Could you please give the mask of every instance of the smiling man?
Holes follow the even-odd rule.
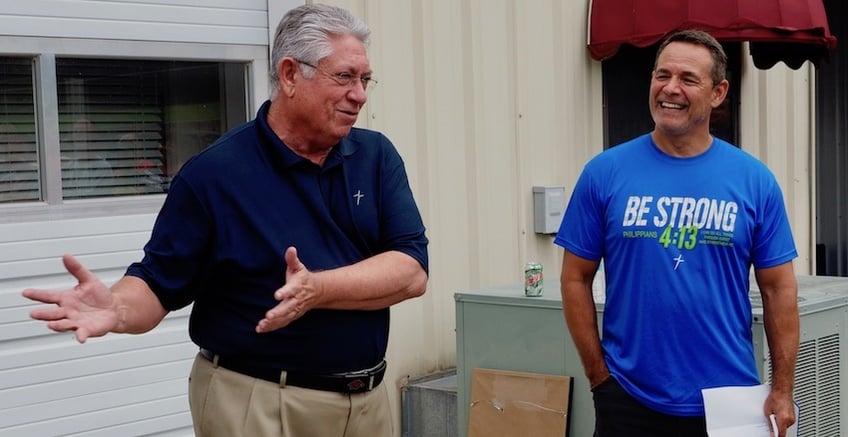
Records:
[[[725,78],[726,56],[720,44],[706,32],[687,30],[671,36],[659,46],[650,86],[649,103],[655,130],[604,152],[588,162],[575,187],[555,243],[565,248],[561,276],[564,315],[572,338],[578,350],[593,393],[596,416],[596,437],[665,437],[706,436],[702,388],[760,384],[753,351],[749,272],[752,266],[761,292],[772,368],[772,389],[763,407],[763,420],[774,414],[782,437],[795,420],[792,398],[799,334],[797,287],[792,261],[797,255],[780,189],[772,173],[759,160],[709,133],[710,112],[722,103],[730,86]],[[591,284],[602,259],[605,267],[606,295],[601,332],[599,334]]]
[[[367,90],[375,84],[367,54],[369,28],[346,10],[316,3],[288,11],[279,24],[272,49],[272,98],[260,107],[256,119],[229,132],[185,164],[173,181],[141,261],[130,266],[125,277],[109,288],[70,255],[64,258],[66,268],[80,283],[71,290],[23,290],[26,297],[57,306],[34,310],[31,315],[56,331],[75,331],[78,342],[112,332],[139,333],[155,328],[168,312],[193,304],[189,329],[191,338],[200,348],[190,375],[189,400],[196,436],[257,436],[388,437],[394,435],[385,377],[390,305],[424,294],[428,277],[427,239],[421,217],[411,192],[402,159],[390,141],[380,133],[352,127],[367,99]]]

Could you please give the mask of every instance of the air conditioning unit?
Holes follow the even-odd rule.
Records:
[[[798,300],[801,325],[801,336],[795,376],[795,399],[800,407],[799,436],[808,437],[839,437],[848,435],[848,350],[848,278],[817,276],[798,276],[799,293]],[[753,308],[755,353],[758,360],[759,372],[765,383],[771,380],[771,370],[769,352],[764,330],[762,302],[756,282],[752,280],[751,300]]]

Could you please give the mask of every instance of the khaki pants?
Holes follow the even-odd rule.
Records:
[[[189,401],[196,437],[393,437],[391,414],[385,383],[370,392],[347,394],[315,390],[285,385],[285,376],[280,384],[254,378],[216,366],[198,354],[194,362],[189,381]]]

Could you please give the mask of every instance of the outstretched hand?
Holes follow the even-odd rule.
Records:
[[[25,289],[22,296],[32,300],[48,304],[55,304],[55,307],[41,308],[31,311],[30,316],[34,319],[47,322],[47,327],[57,332],[75,331],[75,336],[78,342],[83,343],[89,338],[102,336],[114,329],[118,322],[118,316],[111,291],[100,279],[88,270],[74,256],[66,254],[63,258],[63,263],[67,271],[77,279],[78,283],[74,288],[63,290]]]
[[[286,271],[286,278],[285,285],[275,291],[274,298],[280,302],[277,306],[267,311],[265,317],[257,323],[256,332],[261,333],[270,332],[286,326],[303,316],[308,310],[314,307],[320,293],[314,281],[314,276],[298,258],[296,248],[290,247],[285,251]]]

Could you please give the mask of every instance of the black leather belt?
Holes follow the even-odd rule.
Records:
[[[285,371],[286,375],[285,384],[304,388],[344,393],[358,393],[370,391],[381,383],[387,367],[385,360],[373,368],[366,371],[341,374],[315,374]],[[200,355],[219,366],[248,376],[273,382],[279,384],[281,379],[281,375],[284,370],[258,367],[251,363],[235,358],[218,355],[209,350],[201,348]]]

